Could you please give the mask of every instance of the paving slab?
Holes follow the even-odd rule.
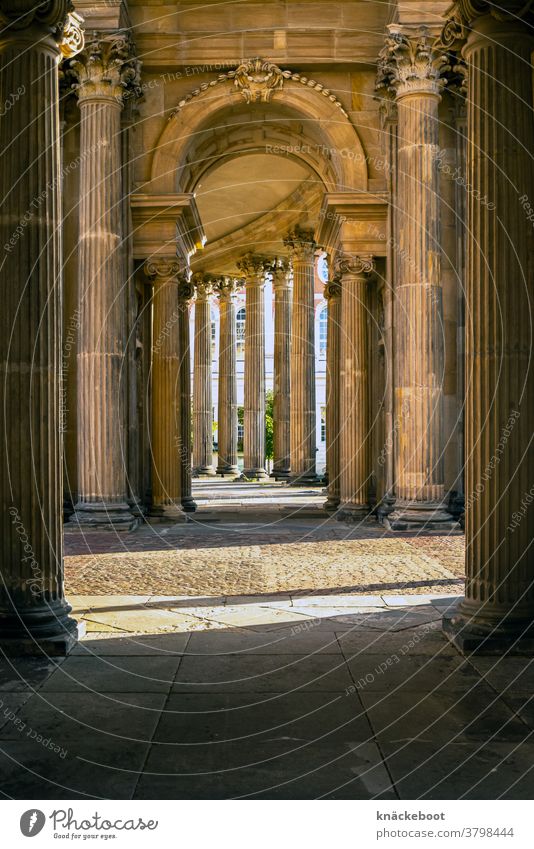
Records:
[[[317,654],[312,656],[288,655],[281,656],[271,655],[263,655],[260,664],[255,656],[232,655],[213,657],[199,657],[185,656],[179,669],[172,691],[193,693],[220,692],[234,693],[245,692],[274,692],[285,693],[302,690],[322,692],[344,692],[352,683],[347,667],[340,657],[323,654]]]
[[[87,735],[102,736],[104,742],[118,740],[149,742],[156,727],[166,699],[165,694],[145,693],[54,693],[41,691],[30,698],[17,713],[17,728],[13,722],[0,729],[0,740],[15,740],[27,735],[29,729],[36,729],[42,736],[61,741],[70,740],[75,741]]]
[[[105,693],[114,692],[167,693],[170,689],[182,656],[117,657],[113,656],[100,657],[70,656],[56,672],[49,677],[42,688],[42,692],[100,692]]]

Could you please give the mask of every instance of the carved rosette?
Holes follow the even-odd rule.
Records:
[[[112,99],[122,104],[128,95],[136,97],[140,94],[140,62],[135,56],[133,42],[127,33],[114,33],[110,35],[91,33],[86,35],[86,46],[82,53],[69,63],[68,67],[75,77],[74,87],[77,92],[80,103],[86,100]]]
[[[417,31],[395,24],[390,24],[387,29],[385,45],[379,55],[376,89],[384,94],[394,92],[398,98],[409,94],[425,92],[439,94],[446,82],[442,76],[449,63],[448,55],[438,48],[435,40],[426,28],[422,28]]]
[[[309,230],[305,230],[297,227],[287,235],[284,240],[284,244],[290,251],[293,262],[314,262],[315,253],[317,246],[314,239],[313,231]]]

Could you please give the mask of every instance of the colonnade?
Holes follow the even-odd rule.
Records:
[[[466,595],[458,610],[445,618],[445,631],[461,650],[511,648],[532,626],[534,606],[534,552],[528,515],[532,508],[534,392],[531,319],[533,234],[529,204],[534,204],[532,77],[527,71],[534,42],[522,15],[529,15],[526,5],[512,2],[513,12],[494,15],[492,3],[458,0],[443,36],[443,44],[462,43],[469,81],[466,130],[469,186],[466,229],[466,429],[465,433]],[[3,91],[29,90],[0,121],[0,143],[6,163],[0,174],[5,276],[14,283],[5,290],[0,338],[0,407],[2,411],[0,646],[10,652],[66,652],[79,633],[64,596],[62,542],[62,450],[60,382],[61,336],[61,254],[58,85],[59,42],[68,17],[68,2],[32,4],[24,18],[1,9],[0,74]],[[399,254],[393,281],[395,355],[393,385],[395,433],[389,527],[445,529],[454,524],[446,509],[443,474],[443,313],[436,150],[444,55],[428,34],[390,25],[380,64],[380,83],[397,108],[397,190],[391,225],[397,245],[408,246],[409,256]],[[93,40],[70,67],[76,79],[81,129],[79,274],[78,407],[78,494],[72,521],[85,528],[131,529],[135,524],[133,489],[125,472],[126,403],[124,389],[127,308],[123,256],[125,218],[121,214],[121,110],[138,83],[138,68],[129,38],[119,35]],[[189,347],[188,310],[196,300],[193,463],[200,472],[211,471],[211,408],[205,368],[210,349],[209,292],[222,299],[220,419],[222,423],[220,473],[235,472],[236,419],[234,281],[191,278],[189,255],[176,244],[168,253],[146,257],[146,278],[153,288],[149,442],[153,467],[150,513],[156,518],[180,520],[191,507]],[[245,475],[261,479],[265,474],[264,279],[269,268],[275,276],[276,441],[275,473],[301,482],[314,479],[313,285],[314,233],[296,229],[284,241],[294,271],[292,305],[287,265],[259,255],[241,258],[247,301],[245,352]],[[369,513],[369,293],[376,271],[376,255],[346,239],[343,224],[328,287],[328,505],[352,521]],[[37,196],[42,203],[21,234],[17,229],[22,207],[31,209]],[[21,172],[20,150],[34,151]]]

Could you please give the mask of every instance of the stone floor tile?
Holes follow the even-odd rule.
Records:
[[[12,799],[80,799],[84,798],[119,799],[128,799],[132,796],[148,751],[148,744],[115,741],[111,742],[101,734],[97,737],[86,735],[78,740],[53,743],[60,751],[54,751],[36,740],[0,741],[0,773]]]
[[[325,738],[321,745],[310,745],[307,740],[301,740],[291,746],[270,743],[245,747],[239,744],[225,745],[223,755],[212,744],[177,754],[174,746],[153,745],[142,777],[136,790],[135,798],[198,798],[221,799],[242,798],[303,799],[330,798],[334,799],[395,798],[389,779],[376,746],[373,742],[361,742],[355,735],[346,737],[339,735]]]
[[[408,655],[403,656],[393,655],[368,655],[364,653],[346,660],[357,689],[378,692],[398,693],[402,692],[427,693],[442,686],[452,692],[463,691],[476,683],[480,678],[470,665],[460,657]]]
[[[19,711],[32,695],[31,691],[23,692],[2,692],[0,695],[0,732],[5,728],[13,724]]]
[[[358,699],[348,699],[342,694],[301,692],[282,695],[249,692],[243,694],[227,693],[196,695],[181,693],[170,696],[160,717],[153,742],[176,744],[177,747],[241,742],[244,747],[254,744],[285,743],[289,746],[297,745],[301,740],[320,741],[331,735],[340,733],[364,741],[373,740],[373,733],[363,708]]]
[[[346,658],[364,653],[371,655],[380,654],[386,656],[394,654],[401,655],[417,655],[459,657],[458,652],[442,633],[440,623],[431,623],[426,625],[400,631],[382,631],[360,628],[354,628],[349,631],[339,632],[339,640]]]
[[[106,626],[127,632],[138,632],[145,631],[151,633],[170,631],[186,631],[199,626],[198,618],[172,610],[139,608],[130,610],[119,610],[111,612],[99,611],[90,611],[84,616],[84,620],[98,626]]]
[[[17,723],[9,723],[0,730],[0,739],[23,739],[33,728],[43,736],[57,741],[76,740],[88,735],[96,737],[102,735],[105,744],[106,739],[111,743],[115,740],[150,741],[166,699],[166,694],[144,693],[62,693],[40,692],[32,696],[17,713]]]
[[[64,662],[64,658],[35,657],[37,658],[6,658],[0,659],[0,692],[14,692],[27,690],[31,691],[40,686]]]
[[[44,684],[42,691],[59,693],[66,692],[125,692],[167,693],[170,689],[182,656],[117,657],[113,656],[100,657],[70,656],[64,663]]]
[[[534,691],[534,658],[528,657],[507,656],[497,657],[484,657],[473,655],[469,659],[474,668],[482,675],[487,682],[500,691]]]
[[[352,683],[347,667],[338,657],[324,654],[317,654],[312,656],[287,655],[283,656],[263,655],[259,665],[257,657],[231,655],[215,657],[193,657],[186,655],[178,671],[176,682],[173,687],[173,692],[205,693],[210,692],[276,692],[285,693],[302,689],[319,692],[344,692]]]
[[[120,635],[110,636],[109,634],[103,635],[97,632],[79,642],[72,651],[72,655],[99,656],[113,655],[118,657],[125,656],[134,656],[159,655],[164,657],[168,655],[181,655],[185,652],[190,636],[190,632],[167,634],[151,634],[141,633],[124,636]]]
[[[360,690],[359,694],[378,740],[387,740],[401,744],[411,740],[432,745],[438,741],[442,743],[489,742],[492,738],[500,742],[523,742],[529,734],[529,727],[515,716],[508,704],[483,682],[479,681],[470,688],[460,692],[451,693],[446,684],[434,692],[396,692],[392,694]]]
[[[400,799],[496,799],[500,798],[523,799],[532,799],[534,794],[534,779],[532,767],[534,760],[534,745],[530,743],[484,743],[473,741],[457,744],[440,745],[414,742],[402,746],[385,741],[381,747]]]
[[[278,630],[274,632],[254,632],[232,629],[217,631],[198,632],[191,635],[186,651],[187,655],[202,655],[215,656],[223,654],[255,655],[290,654],[309,655],[317,652],[341,656],[341,648],[333,630],[327,631],[315,628],[313,622],[298,624],[288,630]]]

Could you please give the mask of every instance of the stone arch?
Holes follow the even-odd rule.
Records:
[[[205,83],[180,102],[157,141],[152,161],[149,192],[163,193],[191,191],[191,163],[199,160],[195,150],[204,144],[207,133],[245,105],[253,112],[272,109],[275,122],[277,111],[314,128],[314,137],[318,137],[317,150],[327,163],[323,163],[322,176],[329,191],[366,191],[368,176],[366,157],[358,134],[340,103],[330,92],[315,81],[297,74],[277,69],[280,83],[277,87],[258,92],[243,91],[237,84],[236,71],[221,75],[210,83]],[[261,123],[269,126],[269,117],[262,114]]]

